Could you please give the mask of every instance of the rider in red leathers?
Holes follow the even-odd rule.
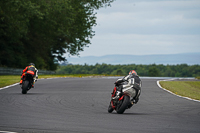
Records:
[[[27,73],[33,75],[33,76],[34,82],[33,80],[32,88],[34,88],[34,84],[36,80],[37,82],[38,76],[37,72],[38,74],[38,72],[37,68],[36,68],[34,63],[30,63],[29,66],[26,67],[22,72],[21,80],[20,81],[20,86],[23,82],[23,78],[26,74]]]

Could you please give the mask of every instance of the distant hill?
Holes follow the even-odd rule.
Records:
[[[94,56],[76,57],[71,57],[67,59],[69,63],[74,64],[82,64],[95,65],[96,63],[101,64],[103,63],[108,64],[114,64],[112,65],[121,64],[161,64],[167,65],[168,64],[172,65],[181,64],[187,64],[189,65],[200,64],[200,53],[184,53],[182,54],[172,54],[154,55],[112,55],[98,56]]]

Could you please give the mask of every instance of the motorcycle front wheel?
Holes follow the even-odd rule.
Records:
[[[130,103],[130,97],[126,95],[122,98],[124,99],[118,102],[121,102],[117,105],[116,112],[119,114],[123,114],[124,112],[127,108]]]
[[[108,108],[108,113],[112,113],[114,109],[112,108],[111,103],[111,101]]]

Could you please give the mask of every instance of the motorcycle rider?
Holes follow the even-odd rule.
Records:
[[[134,103],[136,104],[138,102],[141,89],[141,80],[137,74],[138,73],[134,70],[131,70],[128,75],[123,78],[124,79],[119,79],[113,84],[117,85],[115,86],[117,91],[116,92],[116,96],[112,98],[114,100],[119,99],[120,96],[122,92],[122,90],[125,86],[128,87],[126,86],[130,84],[125,83],[128,82],[128,81],[133,79],[134,81],[134,87],[136,91],[136,96],[134,98]]]
[[[34,63],[30,63],[29,66],[26,67],[22,72],[21,80],[20,81],[20,86],[23,82],[23,78],[26,74],[27,73],[32,75],[34,80],[32,86],[33,89],[34,87],[35,81],[37,81],[38,77],[38,72],[37,68],[36,68]]]

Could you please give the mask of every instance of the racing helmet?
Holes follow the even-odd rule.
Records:
[[[129,75],[135,74],[136,76],[137,74],[138,73],[134,70],[131,70],[129,73]]]
[[[34,63],[30,63],[29,66],[34,66],[35,68],[35,64]]]

